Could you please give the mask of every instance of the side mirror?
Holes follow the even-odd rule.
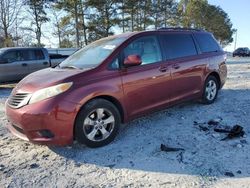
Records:
[[[129,55],[126,59],[125,57],[124,64],[126,66],[134,66],[141,65],[142,61],[140,56],[138,55]]]

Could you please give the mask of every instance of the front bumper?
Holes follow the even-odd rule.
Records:
[[[29,105],[23,107],[18,109],[12,109],[6,102],[6,116],[9,122],[7,126],[10,131],[16,136],[24,140],[32,142],[37,144],[54,145],[67,145],[71,144],[73,140],[73,136],[74,124],[77,113],[80,108],[78,104],[61,100],[57,104],[55,99],[48,99],[43,101]]]

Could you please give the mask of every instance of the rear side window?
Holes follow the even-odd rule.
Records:
[[[20,52],[21,54],[21,58],[22,56],[21,60],[23,61],[27,61],[32,60],[31,53],[30,55],[30,50],[21,50]]]
[[[35,58],[35,60],[40,60],[45,59],[44,54],[42,50],[34,50]]]
[[[218,44],[214,38],[211,34],[203,33],[195,33],[194,35],[199,45],[200,49],[202,53],[206,53],[219,51],[221,50]]]
[[[166,34],[168,35],[163,35],[163,37],[165,45],[165,53],[168,60],[171,59],[173,59],[197,55],[197,51],[191,34]]]

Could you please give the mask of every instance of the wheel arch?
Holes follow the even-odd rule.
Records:
[[[112,96],[106,95],[101,95],[93,98],[86,102],[89,102],[90,100],[99,99],[104,99],[110,102],[116,106],[121,116],[121,120],[123,124],[124,120],[124,118],[125,114],[124,109],[122,105],[119,101],[119,100]]]
[[[214,76],[217,80],[220,87],[218,88],[221,89],[222,85],[221,83],[221,79],[219,73],[215,71],[211,72],[206,76],[205,82],[209,76]]]
[[[119,101],[119,100],[112,96],[108,95],[97,95],[99,96],[95,96],[86,100],[81,106],[78,111],[78,113],[79,113],[82,108],[89,102],[96,99],[103,99],[108,101],[115,105],[115,106],[118,110],[121,116],[121,120],[123,124],[125,120],[125,111],[122,105]],[[76,118],[77,118],[78,114],[77,114]],[[76,119],[74,120],[76,121]]]

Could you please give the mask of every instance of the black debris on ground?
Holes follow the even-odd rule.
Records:
[[[230,133],[230,132],[232,128],[233,127],[221,125],[219,125],[215,127],[214,130],[215,132],[224,133]]]
[[[0,164],[0,171],[4,171],[5,167],[4,165]]]
[[[242,173],[240,169],[239,171],[238,169],[237,174],[241,174]]]
[[[224,125],[221,123],[223,119],[220,116],[219,118],[210,120],[206,123],[200,123],[196,121],[193,121],[195,127],[196,126],[201,131],[208,132],[213,126],[213,130],[216,132],[221,133],[227,133],[228,135],[222,139],[220,140],[222,141],[235,138],[243,137],[245,134],[244,130],[243,132],[243,127],[239,125],[236,125],[232,127],[230,126]],[[246,144],[247,142],[245,141],[241,141],[244,142]]]
[[[205,132],[209,131],[209,128],[205,126],[201,125],[199,125],[200,130]]]
[[[220,140],[222,140],[222,141],[235,138],[242,137],[244,136],[245,132],[243,131],[243,127],[242,127],[239,125],[235,125],[230,131],[226,137]]]
[[[170,152],[183,151],[185,150],[182,148],[177,148],[169,147],[163,144],[162,143],[160,147],[161,151]]]
[[[235,175],[231,172],[225,172],[224,175],[230,177],[234,177]]]
[[[209,120],[207,124],[210,125],[219,125],[222,120],[222,118],[216,118],[218,119],[213,119]]]
[[[34,163],[30,165],[31,170],[32,169],[37,168],[40,166],[36,163]]]

